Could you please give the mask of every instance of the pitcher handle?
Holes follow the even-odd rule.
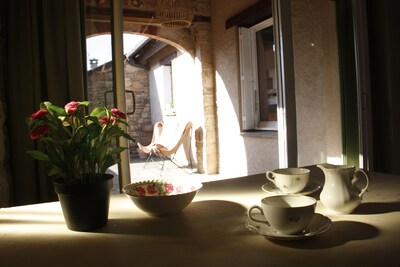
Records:
[[[358,179],[358,177],[356,177],[356,174],[359,172],[363,173],[366,180],[366,184],[364,188],[360,190],[362,191],[360,192],[359,197],[363,197],[362,196],[367,190],[369,186],[369,178],[367,174],[364,170],[360,169],[356,169],[354,172],[352,183],[353,185]]]

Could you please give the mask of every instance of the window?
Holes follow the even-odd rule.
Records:
[[[176,115],[175,114],[173,97],[173,93],[172,72],[172,68],[171,64],[167,65],[162,66],[163,70],[163,76],[164,80],[163,82],[164,92],[163,90],[164,96],[164,114],[168,116]]]
[[[177,53],[175,52],[160,60],[160,67],[161,69],[157,75],[157,77],[161,81],[157,83],[157,87],[160,88],[159,94],[163,95],[163,114],[167,116],[172,116],[176,115],[174,107],[174,97],[173,74],[173,60],[177,57]]]
[[[273,29],[273,20],[271,18],[249,28],[239,27],[239,45],[240,59],[242,111],[242,126],[243,130],[277,130],[278,126],[277,121],[277,84],[275,63]]]

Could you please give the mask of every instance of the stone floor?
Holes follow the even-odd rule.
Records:
[[[162,160],[160,159],[145,163],[146,159],[143,159],[135,157],[131,157],[130,166],[131,182],[135,182],[144,180],[148,180],[160,178],[173,178],[198,179],[202,182],[225,179],[229,177],[223,177],[220,175],[212,175],[202,174],[198,173],[195,167],[191,170],[188,166],[179,168],[173,164],[169,161],[165,161],[164,166],[164,170],[162,170]],[[118,165],[113,165],[107,172],[114,175],[114,186],[111,193],[119,193]]]

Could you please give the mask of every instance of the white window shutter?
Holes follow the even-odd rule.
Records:
[[[239,45],[240,67],[241,91],[242,118],[242,124],[243,130],[255,129],[255,93],[253,73],[252,52],[252,46],[251,31],[247,28],[239,27]]]

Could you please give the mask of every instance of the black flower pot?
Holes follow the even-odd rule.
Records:
[[[107,224],[108,218],[110,196],[110,192],[113,186],[113,176],[107,174],[104,180],[96,183],[77,185],[65,184],[62,179],[56,179],[54,183],[55,191],[57,193],[62,209],[67,226],[70,230],[77,231],[91,231],[102,227]]]

